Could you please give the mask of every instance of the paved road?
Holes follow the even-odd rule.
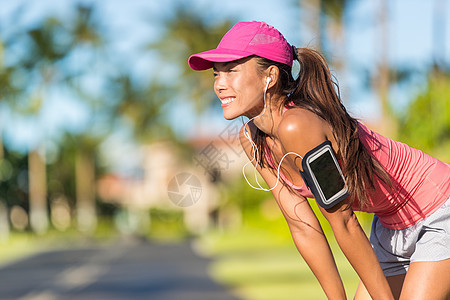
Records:
[[[237,300],[222,286],[216,283],[208,276],[207,269],[210,261],[195,255],[188,243],[168,245],[156,244],[141,241],[132,243],[119,242],[106,246],[42,253],[0,268],[0,299],[29,300],[93,300],[138,299],[173,300]]]

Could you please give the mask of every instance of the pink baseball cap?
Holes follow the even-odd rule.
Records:
[[[253,21],[251,22],[240,22],[235,25],[224,35],[217,48],[190,56],[188,62],[190,67],[194,70],[205,70],[213,67],[215,62],[228,62],[255,55],[274,61],[282,63],[292,67],[293,59],[293,51],[291,46],[280,32],[272,26],[262,22]]]

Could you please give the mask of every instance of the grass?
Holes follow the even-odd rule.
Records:
[[[8,238],[0,242],[0,266],[7,264],[31,255],[46,251],[82,247],[90,244],[94,242],[99,243],[110,240],[112,238],[116,235],[112,228],[111,220],[99,220],[99,221],[96,231],[90,235],[83,234],[73,228],[63,232],[52,228],[49,229],[45,234],[41,235],[36,234],[30,231],[11,231]]]
[[[31,255],[52,249],[60,249],[76,245],[74,242],[73,244],[74,238],[70,236],[63,236],[61,233],[51,232],[44,236],[40,236],[30,232],[20,232],[14,231],[11,232],[7,241],[2,241],[0,244],[0,266],[7,264]]]
[[[236,295],[243,299],[252,300],[259,300],[326,299],[325,294],[304,260],[297,251],[291,238],[286,224],[281,215],[277,219],[265,220],[255,214],[247,217],[243,227],[235,232],[211,231],[199,240],[199,246],[206,254],[211,255],[214,259],[210,272],[215,279],[231,288]],[[323,218],[319,217],[333,252],[348,298],[353,298],[359,279],[357,275],[339,248],[331,233],[331,229]],[[359,218],[366,230],[368,228],[370,216],[358,215]]]
[[[113,218],[99,217],[95,231],[89,234],[80,232],[76,228],[72,227],[65,231],[61,231],[51,228],[44,234],[40,235],[30,231],[20,231],[12,230],[7,238],[0,239],[0,267],[4,265],[35,254],[46,251],[79,248],[108,243],[116,239],[129,236],[146,238],[153,241],[161,243],[177,243],[185,240],[188,236],[187,231],[184,227],[181,212],[155,210],[151,212],[151,223],[140,231],[132,233],[121,232],[117,229]]]
[[[0,242],[0,265],[16,260],[36,252],[39,251],[32,240],[32,237],[26,234],[18,233],[12,233],[9,237],[7,241]]]

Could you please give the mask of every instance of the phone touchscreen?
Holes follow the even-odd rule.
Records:
[[[316,158],[308,163],[310,167],[313,175],[317,182],[325,198],[325,201],[331,198],[345,188],[345,183],[343,179],[329,150],[326,150]]]
[[[340,167],[331,147],[331,142],[327,141],[324,142],[307,153],[303,159],[302,163],[303,169],[302,175],[306,181],[317,201],[323,208],[330,208],[337,204],[348,196],[348,189]]]

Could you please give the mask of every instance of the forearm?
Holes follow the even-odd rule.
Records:
[[[334,227],[334,234],[338,243],[344,254],[363,282],[373,300],[380,299],[393,299],[392,293],[376,256],[367,237],[357,221],[356,216],[353,215],[351,219],[344,226]]]
[[[328,299],[346,299],[345,291],[334,260],[333,256],[326,238],[321,229],[317,230],[313,228],[305,229],[307,231],[290,228],[294,242],[298,250],[318,280]]]

